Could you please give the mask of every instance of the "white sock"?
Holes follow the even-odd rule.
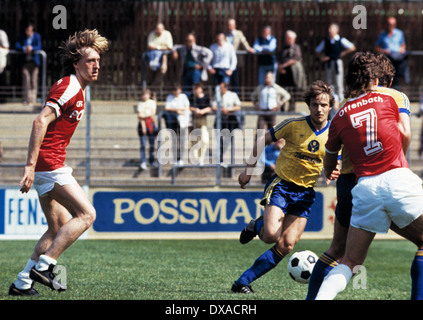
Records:
[[[40,255],[39,260],[35,268],[39,271],[43,271],[47,270],[50,264],[52,264],[56,265],[57,261],[54,259],[45,255]]]
[[[38,263],[34,260],[29,259],[24,269],[18,274],[17,278],[14,283],[15,287],[21,290],[25,290],[31,288],[33,281],[29,276],[29,273],[32,268],[33,267]]]
[[[339,264],[328,273],[324,280],[316,297],[316,300],[333,300],[336,296],[339,293],[345,289],[348,283],[352,277],[352,271],[348,266],[343,264]]]

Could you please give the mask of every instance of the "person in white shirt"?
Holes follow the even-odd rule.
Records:
[[[275,83],[274,78],[273,72],[268,71],[265,76],[264,85],[257,86],[251,96],[251,100],[252,100],[254,104],[255,110],[260,111],[266,111],[274,113],[282,109],[280,108],[291,99],[291,95],[283,88]],[[257,129],[270,129],[275,125],[276,115],[272,114],[268,115],[259,115],[258,120]]]
[[[177,159],[179,164],[183,164],[182,150],[184,150],[185,143],[187,142],[187,138],[189,123],[191,118],[190,103],[188,98],[186,94],[182,93],[182,89],[180,85],[176,85],[173,89],[172,94],[168,95],[166,99],[165,105],[165,109],[167,113],[175,117],[171,117],[173,121],[167,121],[167,127],[174,130],[178,138],[177,141]]]
[[[212,60],[208,68],[210,74],[214,75],[214,85],[216,86],[220,84],[221,82],[230,83],[230,78],[232,74],[237,67],[237,58],[236,53],[232,44],[226,41],[225,33],[219,32],[216,37],[216,42],[209,47],[213,54]]]
[[[343,83],[344,79],[344,68],[342,58],[346,55],[356,50],[354,44],[345,38],[339,35],[339,26],[333,22],[328,28],[329,35],[325,39],[324,38],[316,48],[315,52],[320,55],[320,60],[324,63],[326,78],[326,82],[331,85],[334,85],[339,101],[343,101],[344,97],[343,93],[344,89]]]
[[[221,97],[220,96],[221,119],[221,129],[227,129],[231,132],[235,129],[241,128],[239,116],[238,112],[241,111],[241,102],[238,96],[235,92],[228,90],[228,84],[224,82],[219,84]],[[227,143],[220,143],[221,150],[220,155],[220,161],[223,162],[223,155],[228,146]],[[212,101],[212,110],[217,111],[219,98],[216,94]],[[216,122],[215,125],[216,128]]]
[[[140,156],[141,160],[140,169],[143,170],[147,169],[146,156],[146,143],[147,137],[149,142],[149,164],[153,165],[155,161],[155,144],[156,128],[154,118],[157,109],[155,100],[151,98],[151,93],[149,89],[145,89],[142,94],[142,100],[138,102],[137,108],[138,126],[138,133],[140,140]]]

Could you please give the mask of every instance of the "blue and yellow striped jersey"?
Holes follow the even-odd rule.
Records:
[[[328,130],[330,122],[321,130],[317,131],[312,124],[309,116],[287,119],[270,129],[270,133],[274,142],[282,138],[286,141],[285,145],[282,149],[276,163],[275,173],[282,179],[307,188],[315,186],[323,168],[323,159],[325,152],[325,146],[328,136]]]
[[[388,94],[393,97],[395,101],[398,106],[399,113],[404,113],[410,116],[411,112],[411,107],[409,99],[405,94],[397,90],[390,88],[379,86],[373,91]],[[354,173],[352,165],[348,155],[344,148],[342,149],[341,158],[342,164],[341,169],[341,173],[344,174]],[[347,100],[344,100],[341,105],[341,109]]]

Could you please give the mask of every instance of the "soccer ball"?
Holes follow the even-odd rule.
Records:
[[[318,259],[317,255],[313,252],[308,250],[299,251],[294,253],[291,257],[289,261],[287,266],[289,274],[294,281],[305,284],[308,283],[314,266]]]

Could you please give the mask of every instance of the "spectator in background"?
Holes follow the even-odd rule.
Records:
[[[0,29],[0,88],[5,85],[5,81],[4,70],[6,66],[7,62],[7,57],[9,50],[9,42],[8,37],[5,31]],[[0,92],[0,103],[4,103],[6,100],[5,101],[5,96],[3,96],[3,92]]]
[[[186,94],[182,93],[182,89],[180,85],[175,85],[173,89],[171,94],[167,96],[165,104],[165,111],[167,111],[167,115],[166,124],[167,128],[174,130],[177,136],[176,146],[177,146],[177,158],[179,166],[184,164],[182,150],[184,150],[187,140],[188,130],[191,114],[190,107],[190,103],[188,98]]]
[[[233,45],[235,52],[236,52],[242,47],[250,53],[255,53],[255,51],[250,45],[247,40],[242,31],[237,29],[236,23],[235,19],[232,18],[227,20],[227,27],[226,40]],[[243,67],[244,61],[243,56],[237,56],[238,61],[237,67],[233,72],[230,79],[231,86],[234,92],[238,93],[239,89],[238,68]]]
[[[273,113],[281,110],[281,107],[291,99],[291,95],[283,88],[278,85],[274,82],[274,76],[272,71],[268,71],[265,76],[264,84],[257,86],[251,96],[251,100],[253,101],[255,109],[258,111],[270,112]],[[259,115],[258,120],[257,129],[268,129],[272,128],[275,124],[276,116],[274,113],[269,115]]]
[[[229,90],[229,85],[225,82],[221,82],[219,86],[219,90],[216,90],[216,93],[212,101],[212,110],[217,111],[220,101],[221,115],[221,129],[227,129],[231,132],[235,129],[241,128],[241,121],[240,116],[238,113],[241,109],[241,102],[238,96],[235,92]],[[223,155],[227,147],[227,143],[220,143],[220,160],[223,164]],[[218,96],[220,91],[220,97]],[[233,146],[232,142],[230,146]],[[216,128],[216,122],[215,125]]]
[[[162,23],[158,23],[154,31],[150,32],[148,36],[147,41],[148,50],[146,54],[149,67],[153,72],[151,84],[154,85],[160,85],[167,71],[168,67],[168,60],[165,51],[171,50],[173,47],[173,39],[171,33],[166,29]]]
[[[264,83],[265,74],[269,71],[273,72],[275,79],[276,77],[277,65],[276,58],[277,40],[272,34],[272,30],[270,26],[266,26],[262,29],[261,36],[257,37],[254,43],[253,48],[258,55],[258,83],[259,85]]]
[[[209,145],[209,136],[207,124],[207,114],[210,114],[212,112],[210,98],[208,94],[204,93],[203,85],[201,83],[197,83],[194,87],[194,91],[190,98],[190,109],[192,113],[193,123],[193,128],[201,130],[200,148],[196,149],[194,156],[199,164],[202,165],[205,163],[205,158]]]
[[[285,34],[283,47],[278,58],[278,73],[277,84],[291,92],[291,98],[288,111],[295,112],[296,93],[304,91],[307,85],[306,77],[302,61],[302,53],[300,47],[296,43],[297,34],[293,30],[288,30]]]
[[[140,157],[141,161],[140,165],[140,169],[145,170],[147,169],[146,154],[146,141],[148,138],[149,146],[149,164],[154,166],[155,158],[155,148],[156,126],[154,121],[154,117],[156,114],[157,107],[156,106],[156,101],[152,97],[151,93],[149,89],[145,89],[142,94],[141,102],[138,102],[137,108],[138,124],[138,133],[140,140]]]
[[[30,22],[25,25],[24,33],[19,36],[15,46],[16,50],[21,51],[24,53],[21,57],[23,84],[22,82],[24,93],[24,99],[23,103],[30,106],[36,103],[38,83],[38,78],[40,62],[40,55],[33,52],[42,49],[41,37],[39,33],[34,32],[34,23]]]
[[[260,155],[259,161],[263,166],[264,164],[264,170],[262,174],[262,183],[267,183],[268,180],[275,174],[275,170],[276,162],[280,154],[280,152],[282,148],[285,144],[285,139],[281,139],[277,141],[270,144],[265,147],[264,151],[261,156]]]
[[[388,17],[386,23],[386,30],[381,33],[378,38],[375,45],[375,51],[381,53],[385,54],[391,61],[396,71],[392,85],[392,88],[399,89],[399,82],[402,77],[407,85],[410,81],[410,77],[408,63],[407,64],[408,53],[406,49],[406,44],[403,31],[396,28],[397,22],[395,17]]]
[[[213,53],[213,57],[210,65],[209,66],[209,73],[214,75],[214,85],[216,86],[220,84],[221,82],[230,83],[230,78],[237,67],[237,57],[233,45],[225,40],[225,35],[223,32],[219,32],[216,37],[216,42],[210,46],[210,49]]]
[[[344,99],[343,90],[344,92],[344,68],[342,58],[346,55],[356,50],[355,45],[345,38],[339,35],[339,27],[335,22],[329,25],[328,36],[316,47],[315,52],[320,55],[320,59],[324,64],[326,77],[326,81],[329,85],[333,85],[335,88],[335,93],[336,93],[340,102]]]
[[[187,92],[192,90],[192,86],[202,81],[208,81],[208,76],[207,69],[213,57],[212,51],[205,47],[197,45],[194,33],[189,33],[186,38],[185,45],[174,45],[173,56],[174,60],[179,60],[179,70],[183,85],[183,91]]]

